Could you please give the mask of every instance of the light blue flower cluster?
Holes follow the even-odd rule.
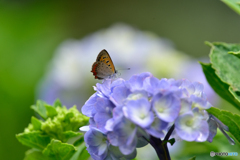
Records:
[[[89,152],[94,159],[121,159],[119,158],[131,159],[136,156],[136,147],[143,147],[149,143],[145,140],[152,136],[159,138],[163,138],[170,127],[175,123],[175,129],[172,135],[172,137],[188,141],[197,141],[202,142],[207,140],[209,136],[213,137],[209,131],[209,126],[207,121],[209,116],[205,110],[211,107],[203,90],[203,85],[198,82],[191,82],[185,79],[182,80],[166,79],[165,78],[160,80],[156,78],[150,73],[144,73],[132,76],[128,81],[122,79],[118,79],[114,81],[110,79],[104,80],[103,84],[97,84],[94,88],[96,93],[92,95],[82,108],[82,113],[91,118],[89,128],[84,138]]]

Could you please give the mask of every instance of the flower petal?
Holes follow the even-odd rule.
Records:
[[[180,110],[181,104],[180,100],[178,99],[172,94],[162,95],[160,93],[153,97],[152,104],[154,110],[157,116],[162,120],[167,122],[171,122],[175,120],[176,119],[178,115]]]
[[[154,116],[151,110],[151,107],[149,101],[145,98],[140,98],[142,99],[128,101],[126,104],[127,105],[123,107],[123,112],[126,117],[136,124],[144,128],[148,127],[153,121],[154,120]]]
[[[82,113],[87,116],[90,117],[94,117],[92,116],[96,113],[95,106],[97,103],[97,98],[99,98],[99,95],[98,97],[96,93],[92,95],[85,103],[81,109]]]

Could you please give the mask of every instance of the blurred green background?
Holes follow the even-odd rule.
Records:
[[[200,57],[208,55],[209,51],[209,47],[204,45],[204,41],[222,41],[230,43],[238,43],[240,35],[240,16],[234,12],[219,0],[210,0],[193,1],[179,0],[165,1],[159,0],[139,1],[135,0],[131,1],[77,1],[71,0],[67,1],[25,0],[1,0],[0,3],[0,103],[0,120],[1,124],[0,139],[0,159],[7,159],[16,160],[24,158],[24,153],[28,148],[20,144],[15,137],[16,134],[22,132],[30,121],[30,117],[34,114],[29,108],[35,101],[35,88],[40,79],[43,75],[47,65],[51,59],[55,50],[60,43],[66,39],[71,38],[75,38],[80,39],[87,35],[100,29],[108,27],[117,22],[123,22],[145,31],[150,31],[157,34],[158,36],[170,39],[175,44],[176,49],[184,52],[194,57]]]

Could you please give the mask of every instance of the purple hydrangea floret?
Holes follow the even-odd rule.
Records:
[[[82,113],[90,117],[90,121],[89,129],[85,135],[85,140],[89,152],[94,159],[116,159],[120,158],[130,159],[136,156],[136,147],[142,147],[148,144],[147,139],[151,136],[158,138],[163,138],[170,127],[174,124],[175,128],[172,137],[177,137],[182,140],[203,142],[207,140],[211,141],[215,134],[216,127],[220,122],[213,118],[209,120],[208,115],[205,109],[209,109],[211,105],[208,101],[204,92],[203,91],[204,88],[202,84],[198,82],[191,82],[185,79],[181,80],[167,79],[166,78],[159,80],[150,73],[146,72],[138,75],[134,75],[127,81],[119,78],[115,80],[109,79],[105,79],[102,85],[98,83],[94,89],[96,93],[92,95],[82,108]]]

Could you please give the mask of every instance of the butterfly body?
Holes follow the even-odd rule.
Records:
[[[115,67],[112,61],[110,56],[106,50],[105,49],[103,50],[99,53],[97,57],[96,62],[93,63],[92,68],[93,75],[95,76],[95,79],[99,79],[100,80],[114,77],[116,75],[117,71],[116,72]]]

